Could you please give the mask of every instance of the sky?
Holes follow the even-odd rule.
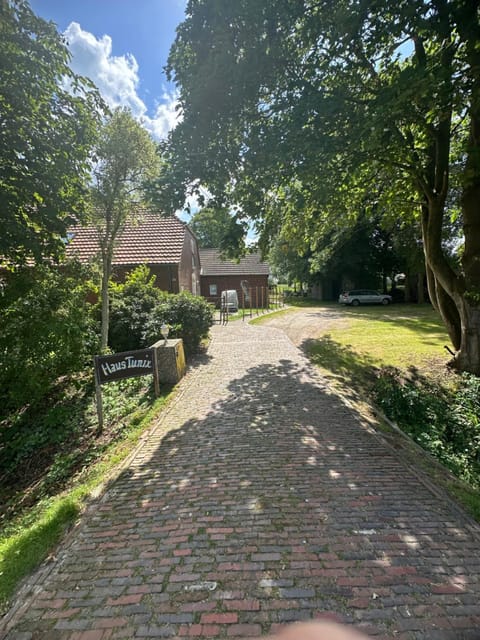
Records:
[[[164,70],[170,48],[176,36],[176,27],[184,20],[187,0],[30,0],[30,5],[35,14],[55,23],[59,32],[63,34],[72,57],[70,63],[73,71],[92,80],[110,107],[127,106],[156,140],[162,140],[177,122],[175,86],[167,80]],[[186,222],[200,208],[195,195],[187,196],[184,209],[175,213]],[[248,242],[254,237],[251,228],[248,235]],[[208,197],[208,190],[203,193]]]
[[[175,97],[175,87],[167,81],[164,71],[170,47],[174,40],[176,27],[183,20],[186,0],[30,0],[30,5],[36,14],[55,23],[59,32],[64,35],[72,57],[71,66],[76,73],[89,77],[97,86],[110,107],[127,106],[158,141],[176,124]]]

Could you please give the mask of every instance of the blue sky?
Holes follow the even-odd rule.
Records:
[[[93,80],[110,106],[129,106],[136,118],[141,118],[144,125],[157,140],[163,138],[176,121],[175,103],[176,99],[174,87],[167,80],[163,70],[174,38],[177,25],[183,20],[186,0],[29,0],[35,14],[56,23],[58,29],[66,38],[72,57],[71,65],[75,72],[88,76]]]
[[[72,57],[71,66],[76,73],[89,77],[96,85],[110,107],[127,106],[157,141],[163,139],[177,121],[175,86],[167,81],[164,71],[170,48],[175,38],[176,27],[183,21],[187,0],[30,0],[30,5],[36,14],[55,23],[59,32],[64,35]],[[198,208],[196,196],[189,196],[186,201],[194,213]],[[187,221],[191,214],[179,210],[176,214]]]

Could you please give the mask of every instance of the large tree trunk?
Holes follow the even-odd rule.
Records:
[[[460,315],[461,319],[461,341],[460,348],[457,352],[455,358],[455,365],[458,370],[480,375],[480,306],[477,304],[472,305],[464,298],[461,303]]]
[[[101,351],[104,352],[108,345],[109,319],[109,284],[111,273],[111,259],[108,254],[102,256],[102,264],[101,297]]]
[[[446,260],[442,248],[441,238],[444,202],[440,199],[432,197],[422,206],[422,231],[428,291],[431,302],[434,307],[441,315],[455,351],[458,353],[461,346],[462,320],[456,304],[463,298],[460,289],[462,285],[462,279],[458,277]],[[454,364],[456,367],[457,356],[455,356]]]
[[[440,312],[455,350],[454,360],[450,364],[458,370],[480,375],[480,295],[474,293],[480,290],[480,216],[477,212],[480,195],[479,189],[478,200],[464,197],[462,202],[464,218],[465,250],[463,259],[464,275],[456,274],[446,261],[442,251],[437,222],[440,214],[438,201],[432,201],[425,205],[423,213],[423,228],[428,290],[433,306]],[[470,204],[472,211],[466,211]]]
[[[478,46],[480,31],[478,21],[473,20],[467,28],[472,29],[472,37],[468,43],[467,51],[469,59],[472,84],[470,111],[470,127],[461,203],[462,207],[463,227],[465,241],[462,262],[464,277],[464,291],[459,305],[462,327],[460,351],[457,355],[458,366],[460,370],[480,375],[480,52]],[[474,11],[472,2],[470,9],[475,16]]]
[[[480,117],[477,122],[477,127],[472,126],[472,153],[467,163],[468,181],[464,188],[462,200],[463,227],[465,240],[462,264],[465,277],[465,291],[458,304],[461,321],[461,345],[457,357],[459,369],[480,375],[480,162],[478,158],[480,151]]]

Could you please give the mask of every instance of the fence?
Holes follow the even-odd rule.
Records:
[[[284,299],[283,292],[276,286],[268,287],[249,287],[242,291],[241,300],[240,304],[242,313],[242,320],[246,316],[251,318],[255,315],[259,315],[269,311],[277,309],[284,306]]]
[[[276,286],[271,286],[267,287],[246,287],[239,292],[239,307],[237,313],[241,314],[242,320],[263,314],[267,312],[281,308],[285,305],[283,291]],[[222,304],[220,296],[206,298],[210,302],[215,305],[219,312],[218,320],[220,324],[227,324],[230,316],[234,314],[226,306]]]

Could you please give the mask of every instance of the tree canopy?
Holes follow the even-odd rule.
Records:
[[[95,135],[101,103],[99,96],[90,83],[74,74],[69,67],[69,53],[54,24],[37,17],[24,0],[13,0],[0,2],[0,212],[2,227],[0,238],[0,257],[7,264],[20,264],[29,259],[40,261],[45,257],[57,257],[62,251],[67,228],[74,218],[82,215],[89,169],[89,158]]]
[[[211,207],[208,206],[201,209],[192,216],[189,226],[197,238],[199,247],[204,248],[217,248],[227,256],[235,253],[241,252],[244,248],[245,229],[243,224],[236,220],[235,216],[229,213],[228,209]]]
[[[109,291],[108,287],[112,271],[112,263],[115,243],[126,222],[134,219],[140,206],[145,202],[147,185],[157,170],[159,161],[156,146],[148,133],[133,117],[129,110],[119,108],[103,123],[95,151],[96,163],[93,175],[95,180],[91,190],[91,213],[92,221],[97,230],[102,262],[102,274],[101,297],[102,307],[101,348],[105,350],[108,340],[109,312]]]
[[[286,222],[314,248],[317,236],[327,227],[336,228],[356,218],[360,211],[379,210],[413,219],[421,226],[430,297],[441,313],[456,350],[456,367],[480,373],[480,53],[479,0],[399,0],[343,0],[332,4],[329,0],[271,0],[267,3],[243,0],[228,4],[214,0],[189,1],[184,22],[180,25],[169,59],[169,71],[179,88],[183,119],[171,135],[171,164],[177,179],[174,196],[203,183],[218,197],[236,203],[246,214],[260,219],[265,237],[273,237]],[[446,224],[454,215],[460,216],[465,240],[460,268],[453,268],[443,242]]]

